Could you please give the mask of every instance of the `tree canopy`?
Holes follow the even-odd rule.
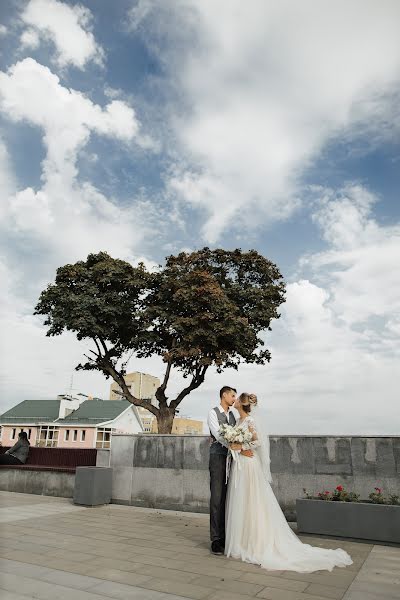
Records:
[[[264,364],[270,360],[270,352],[264,345],[261,333],[271,329],[271,321],[279,317],[278,307],[284,301],[285,285],[278,267],[255,250],[247,251],[202,248],[202,250],[167,257],[165,265],[151,272],[142,263],[135,267],[125,261],[113,258],[104,252],[88,255],[87,260],[60,267],[57,271],[55,282],[42,291],[34,314],[44,315],[48,336],[59,335],[65,330],[74,332],[79,340],[88,339],[93,340],[93,350],[76,369],[98,370],[118,383],[122,395],[134,404],[146,408],[156,416],[160,433],[170,433],[175,413],[179,405],[188,394],[202,384],[208,369],[214,366],[220,373],[226,368],[237,368],[242,363]],[[150,399],[135,398],[124,381],[127,361],[133,354],[140,358],[156,355],[161,356],[165,364],[164,378],[156,393],[158,407],[151,404]],[[166,391],[173,368],[180,370],[189,381],[179,394],[169,401]]]

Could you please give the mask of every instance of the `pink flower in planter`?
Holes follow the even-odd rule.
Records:
[[[376,487],[374,488],[377,493],[380,494],[382,493],[382,488]]]
[[[342,492],[343,490],[344,489],[342,485],[338,485],[336,488],[337,491]]]

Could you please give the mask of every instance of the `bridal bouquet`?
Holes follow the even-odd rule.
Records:
[[[252,441],[252,432],[246,429],[239,425],[222,424],[219,429],[219,433],[228,444],[244,444],[248,443]]]
[[[229,444],[246,444],[252,441],[252,432],[246,429],[239,425],[221,424],[219,430],[221,437]],[[236,460],[240,470],[240,463],[238,460],[237,454],[239,454],[239,451],[233,450],[230,447],[228,457],[226,468],[226,482],[228,482],[229,475],[231,466],[231,456],[235,462]],[[236,481],[235,484],[236,487]]]

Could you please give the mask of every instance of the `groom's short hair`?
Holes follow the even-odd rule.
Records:
[[[225,392],[234,391],[236,394],[237,392],[238,391],[234,388],[230,386],[223,386],[220,390],[220,398],[222,398],[222,397]]]

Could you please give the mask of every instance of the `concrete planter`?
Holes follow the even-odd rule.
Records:
[[[304,533],[320,534],[333,536],[363,539],[395,543],[400,543],[400,506],[375,504],[361,502],[357,503],[303,499],[297,499],[296,503],[298,531]]]
[[[76,504],[87,506],[98,506],[110,503],[112,495],[112,468],[106,467],[77,467],[76,471],[73,501]]]

